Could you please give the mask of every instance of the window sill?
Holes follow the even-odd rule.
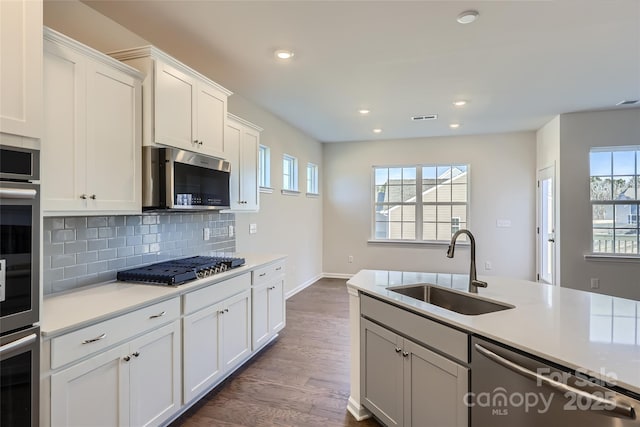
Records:
[[[437,246],[449,246],[451,241],[426,241],[404,240],[383,240],[369,239],[366,243],[375,244],[380,244],[387,245],[385,244],[402,245],[414,245]],[[456,243],[456,246],[470,246],[469,242],[460,241]]]
[[[313,198],[319,198],[319,193],[306,193],[306,197]]]
[[[589,253],[584,255],[584,259],[588,261],[609,262],[637,263],[640,262],[640,255],[609,254],[601,253]]]
[[[282,189],[281,192],[283,195],[296,196],[300,195],[300,192],[295,190],[288,190]]]
[[[259,192],[262,193],[266,193],[270,194],[273,193],[273,188],[269,187],[259,187]]]

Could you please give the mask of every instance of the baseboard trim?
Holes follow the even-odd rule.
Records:
[[[320,279],[324,277],[323,275],[319,275],[299,285],[285,294],[285,299],[288,299],[311,285]]]
[[[323,278],[328,278],[345,279],[349,279],[353,277],[355,275],[354,274],[334,273],[330,273],[324,272],[322,275]]]
[[[373,415],[368,410],[361,405],[355,402],[352,397],[349,397],[347,409],[357,421],[361,421],[369,418]]]

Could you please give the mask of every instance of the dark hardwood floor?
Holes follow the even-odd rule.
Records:
[[[287,300],[287,324],[277,340],[173,423],[172,427],[182,426],[189,427],[220,426],[249,427],[257,426],[300,427],[380,427],[373,419],[357,422],[346,410],[350,390],[349,379],[349,353],[348,298],[344,279],[323,279]]]

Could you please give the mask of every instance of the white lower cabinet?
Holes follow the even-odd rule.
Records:
[[[252,345],[254,350],[258,349],[270,341],[285,325],[285,304],[284,291],[285,269],[284,262],[279,262],[256,269],[253,273],[252,282],[252,320],[253,324],[252,329]]]
[[[362,403],[387,426],[412,426],[416,427],[435,426],[468,427],[468,409],[464,404],[464,396],[468,390],[468,375],[469,369],[442,356],[367,319],[361,319],[361,338],[362,376],[361,381]]]
[[[219,291],[221,300],[210,300],[213,304],[194,313],[185,316],[183,322],[184,347],[183,390],[183,400],[185,404],[208,390],[251,354],[251,306],[250,275],[248,274],[229,280],[229,284],[221,284],[220,289],[215,289],[218,285],[203,289],[202,292]],[[241,292],[227,297],[223,296],[238,291],[232,286],[224,286],[234,283],[244,287]],[[197,290],[192,294],[184,297],[203,300]],[[184,305],[189,306],[189,299]]]
[[[171,323],[130,341],[51,375],[51,426],[154,426],[160,424],[180,408],[180,322],[176,320]]]

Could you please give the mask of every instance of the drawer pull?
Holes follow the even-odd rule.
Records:
[[[277,287],[274,286],[271,286],[271,287],[266,288],[269,290],[273,290]]]
[[[133,356],[137,358],[138,356],[139,358],[140,354],[139,352],[135,352],[134,351]]]
[[[102,333],[101,335],[95,338],[89,339],[82,341],[82,344],[89,344],[103,339],[106,338],[106,333]]]
[[[266,275],[266,273],[263,273],[259,274],[259,277],[262,277]]]
[[[128,354],[127,356],[123,357],[123,359],[124,361],[129,362],[131,358]]]
[[[161,313],[154,315],[149,316],[149,319],[153,319],[162,317],[166,315],[166,311],[162,311]]]
[[[396,353],[400,353],[402,350],[401,348],[397,347],[395,347],[395,351]]]
[[[274,270],[278,271],[282,269],[282,267],[278,267]]]

